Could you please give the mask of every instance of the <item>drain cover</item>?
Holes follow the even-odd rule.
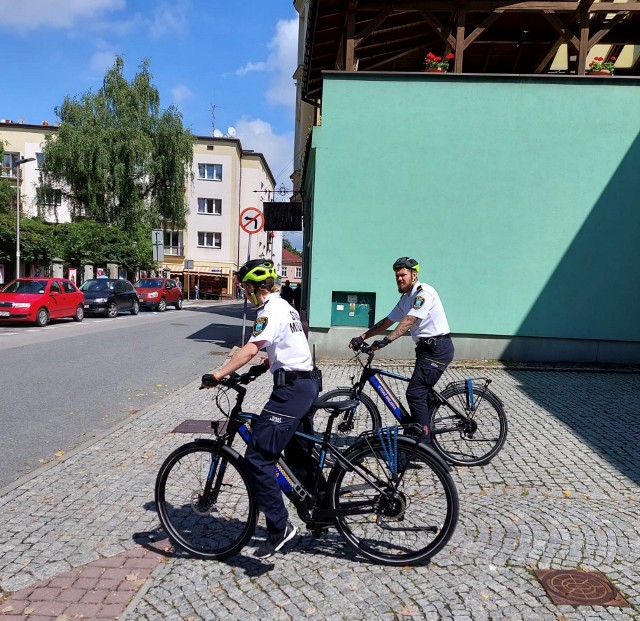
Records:
[[[614,606],[629,606],[624,598],[610,583],[602,573],[594,571],[566,570],[542,570],[538,569],[534,571],[549,596],[556,605]]]

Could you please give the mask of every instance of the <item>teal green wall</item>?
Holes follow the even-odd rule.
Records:
[[[410,255],[421,261],[421,279],[435,286],[443,300],[454,334],[539,336],[640,341],[640,80],[615,78],[516,78],[423,74],[414,76],[334,73],[324,76],[322,126],[313,129],[312,154],[306,172],[306,201],[313,203],[313,237],[309,257],[310,275],[309,326],[330,327],[331,291],[377,291],[377,319],[382,318],[398,299],[390,264],[399,256]]]

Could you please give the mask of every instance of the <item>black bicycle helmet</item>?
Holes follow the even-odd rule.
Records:
[[[419,266],[418,262],[414,259],[404,256],[406,257],[401,257],[396,260],[393,265],[393,270],[396,271],[404,268],[416,271],[417,273],[419,270]]]

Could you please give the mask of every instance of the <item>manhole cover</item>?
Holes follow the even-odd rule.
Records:
[[[627,602],[602,573],[594,571],[566,570],[544,570],[536,569],[535,573],[544,588],[554,603],[558,605],[619,606],[628,606]]]

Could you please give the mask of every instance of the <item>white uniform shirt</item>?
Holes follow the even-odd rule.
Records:
[[[403,294],[397,304],[388,316],[388,319],[394,322],[400,322],[406,315],[418,317],[418,320],[408,329],[415,343],[422,337],[439,336],[449,334],[450,330],[443,306],[438,294],[434,288],[424,283],[416,282],[411,292],[407,294]]]
[[[253,331],[249,342],[265,342],[265,348],[268,354],[270,370],[272,373],[281,368],[290,371],[312,371],[313,363],[308,342],[304,332],[298,311],[276,293],[267,296],[263,305],[258,308],[258,314],[253,326]]]

